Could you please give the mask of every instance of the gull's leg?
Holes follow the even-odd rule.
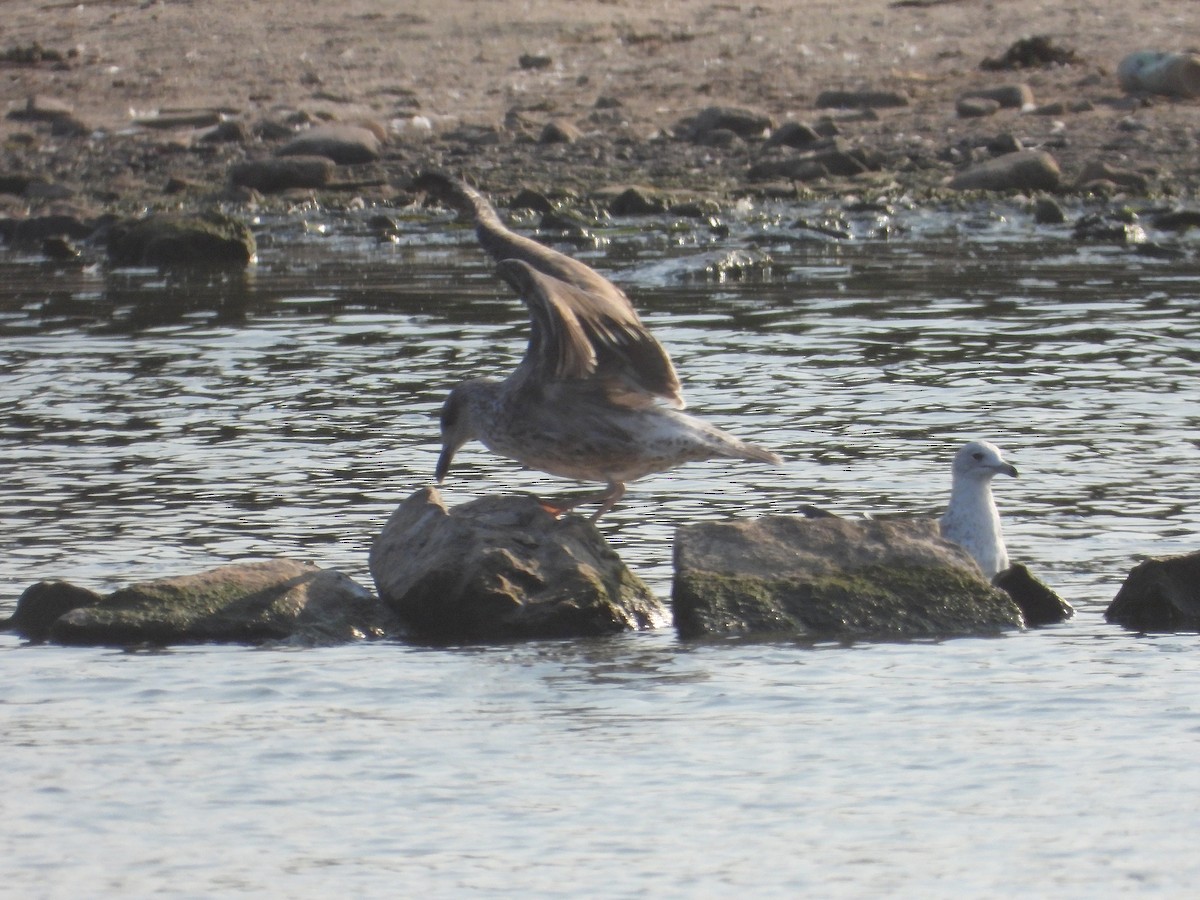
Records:
[[[556,517],[560,516],[578,506],[597,502],[601,504],[599,510],[589,518],[593,522],[597,521],[600,516],[612,509],[625,493],[625,484],[617,482],[609,482],[604,490],[570,497],[562,497],[551,499],[540,499],[539,503],[547,512]]]

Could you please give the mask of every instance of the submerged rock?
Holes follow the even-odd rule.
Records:
[[[245,161],[230,168],[230,181],[233,186],[247,188],[265,193],[273,193],[297,188],[306,189],[326,187],[332,181],[336,170],[336,165],[329,157],[319,156],[293,156]]]
[[[854,521],[831,517],[809,518],[781,516],[742,522],[697,524],[680,528],[676,535],[673,603],[676,629],[682,638],[730,635],[792,636],[814,638],[899,638],[990,633],[1024,625],[1020,610],[1006,594],[985,581],[965,550],[940,538],[936,521],[920,519]]]
[[[175,267],[246,267],[256,256],[256,242],[249,228],[241,221],[217,212],[198,215],[157,214],[141,219],[116,222],[109,231],[108,254],[110,261],[117,265]]]
[[[271,640],[288,640],[306,643],[327,643],[382,636],[397,629],[391,613],[368,591],[340,572],[286,559],[228,565],[196,574],[132,584],[104,597],[66,583],[44,582],[27,590],[10,625],[32,639],[46,638],[63,644],[117,646],[211,642],[258,643]]]
[[[1105,613],[1106,620],[1130,628],[1148,632],[1200,632],[1200,550],[1191,554],[1148,559],[1133,569]]]
[[[487,496],[448,510],[435,489],[425,488],[414,493],[397,508],[370,549],[370,570],[380,596],[419,637],[440,642],[484,641],[532,638],[597,636],[650,627],[665,619],[664,605],[624,565],[593,524],[575,515],[554,519],[531,495]]]

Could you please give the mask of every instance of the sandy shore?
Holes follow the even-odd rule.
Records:
[[[164,185],[172,176],[202,193],[219,190],[230,163],[272,152],[260,140],[196,151],[196,130],[155,131],[131,128],[132,119],[165,110],[219,108],[247,122],[292,118],[374,120],[392,131],[380,192],[396,191],[406,171],[431,162],[469,172],[497,192],[524,184],[589,190],[617,182],[726,191],[743,187],[763,142],[697,147],[671,137],[682,119],[712,105],[747,107],[780,123],[834,117],[843,142],[881,155],[887,163],[869,180],[883,189],[919,189],[939,185],[963,160],[956,148],[979,146],[1002,134],[1054,153],[1070,185],[1094,162],[1146,174],[1152,191],[1194,196],[1200,177],[1196,146],[1200,101],[1126,96],[1117,85],[1115,66],[1126,53],[1144,48],[1182,50],[1200,42],[1190,5],[1144,0],[1060,3],[1047,10],[1041,0],[955,0],[908,6],[876,0],[760,0],[756,3],[516,0],[374,2],[131,0],[7,0],[0,30],[0,88],[5,112],[20,111],[34,95],[69,104],[84,133],[56,135],[47,124],[5,118],[0,124],[0,173],[31,173],[68,189],[27,196],[2,195],[11,215],[50,198],[102,205],[161,202]],[[1048,115],[1006,109],[980,120],[958,118],[954,100],[966,90],[1024,82]],[[1000,57],[1016,39],[1043,34],[1079,57],[1077,64],[999,72],[980,69],[982,59]],[[902,91],[912,102],[870,116],[815,108],[820,92],[833,89]],[[573,145],[540,145],[539,130],[551,119],[572,122],[584,136]],[[34,46],[49,51],[44,62],[23,59]],[[845,190],[845,184],[821,182],[807,190]]]

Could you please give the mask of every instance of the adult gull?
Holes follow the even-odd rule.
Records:
[[[1018,477],[1017,469],[1006,462],[999,448],[987,441],[977,440],[966,443],[956,454],[952,464],[952,483],[949,505],[939,523],[942,536],[958,544],[968,551],[989,579],[1010,566],[1004,542],[999,514],[993,498],[991,483],[996,474]]]

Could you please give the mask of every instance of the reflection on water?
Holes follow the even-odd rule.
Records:
[[[1079,608],[1077,619],[1048,630],[989,640],[806,648],[769,644],[679,645],[668,630],[611,640],[433,651],[374,644],[306,652],[200,647],[151,654],[24,646],[0,636],[7,683],[0,697],[9,826],[0,850],[18,872],[13,889],[30,896],[183,890],[319,896],[335,889],[561,896],[565,883],[607,896],[766,893],[989,895],[1027,890],[1089,897],[1127,884],[1176,894],[1199,875],[1186,846],[1194,823],[1195,636],[1136,637],[1105,625],[1100,614],[1137,558],[1198,549],[1198,275],[1194,245],[1170,262],[1028,229],[1020,216],[967,218],[910,213],[899,238],[878,241],[878,212],[850,217],[853,240],[833,241],[792,226],[796,215],[778,210],[733,221],[729,231],[615,228],[595,247],[571,250],[622,282],[677,362],[692,410],[786,456],[781,470],[721,462],[697,463],[636,483],[603,527],[620,554],[662,594],[669,593],[672,530],[692,520],[791,512],[811,503],[842,513],[935,513],[946,499],[950,454],[969,436],[995,440],[1022,473],[996,486],[1011,551]],[[288,555],[343,569],[365,584],[368,544],[397,503],[430,479],[437,452],[436,411],[450,386],[466,377],[507,372],[524,353],[525,311],[492,275],[468,232],[441,221],[404,223],[395,241],[381,242],[351,219],[325,235],[282,222],[263,235],[261,264],[244,276],[184,281],[149,272],[71,269],[0,255],[1,612],[35,579],[61,576],[96,589],[254,556]],[[560,491],[565,484],[467,446],[443,491],[452,504],[500,490]],[[753,251],[758,266],[718,277],[707,264],[732,250]]]

